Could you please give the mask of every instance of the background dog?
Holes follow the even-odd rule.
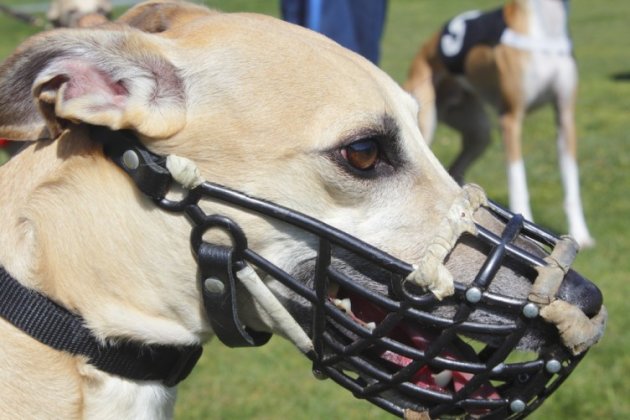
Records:
[[[111,17],[112,6],[110,0],[52,0],[47,15],[47,19],[56,27],[91,27],[108,21]]]
[[[463,192],[431,154],[417,127],[417,104],[384,73],[364,59],[313,32],[264,16],[219,14],[185,3],[151,2],[131,10],[119,23],[95,30],[62,29],[37,35],[24,43],[0,68],[0,136],[15,140],[36,140],[0,168],[0,231],[0,263],[15,279],[80,315],[94,335],[103,342],[134,341],[145,344],[186,345],[206,341],[213,333],[205,316],[196,279],[198,268],[190,251],[190,225],[185,218],[157,210],[152,200],[140,194],[128,176],[103,155],[103,146],[91,136],[90,126],[127,131],[160,156],[175,154],[194,160],[203,178],[310,215],[355,236],[405,261],[419,261],[431,243],[444,235],[443,221]],[[105,418],[164,419],[172,416],[176,390],[156,381],[130,380],[101,371],[80,358],[43,345],[0,319],[2,373],[0,409],[8,418],[34,418],[44,413],[52,418]],[[246,230],[250,248],[308,285],[315,265],[316,238],[277,221],[212,200],[203,201],[204,211],[228,216]],[[468,237],[456,242],[444,267],[463,283],[471,282],[485,261],[482,248]],[[502,266],[491,291],[524,300],[531,289],[531,274]],[[306,332],[314,325],[305,303],[274,278],[264,278],[268,287]],[[250,295],[238,301],[245,325],[257,330],[286,334]],[[574,274],[557,299],[594,317],[601,304],[584,297],[585,281]],[[372,287],[361,263],[336,254],[335,265],[365,287]],[[554,331],[543,327],[529,329],[520,346],[536,350]],[[474,219],[496,232],[503,225],[481,208]],[[472,321],[503,323],[503,319],[484,311],[474,311]],[[523,243],[532,254],[545,255],[531,243]],[[444,313],[456,312],[450,304],[438,308]],[[226,238],[218,234],[214,241],[225,244]],[[478,337],[491,342],[492,335]]]
[[[466,12],[449,21],[444,28],[423,45],[412,63],[405,86],[421,103],[419,121],[424,138],[431,143],[437,119],[460,132],[462,137],[462,150],[450,167],[450,172],[457,181],[462,182],[467,169],[483,152],[489,143],[491,125],[484,109],[484,102],[492,106],[499,112],[501,133],[504,143],[508,169],[509,203],[511,210],[532,220],[525,170],[521,148],[523,119],[528,111],[544,104],[552,104],[556,113],[557,141],[560,168],[565,192],[564,208],[568,219],[569,231],[584,248],[594,244],[584,218],[580,194],[577,158],[577,143],[574,118],[578,76],[568,32],[568,1],[546,0],[512,0],[501,9],[488,13]]]

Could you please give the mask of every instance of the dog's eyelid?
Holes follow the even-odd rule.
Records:
[[[403,160],[400,156],[400,149],[398,137],[391,137],[389,133],[385,133],[381,130],[364,130],[347,137],[337,146],[328,150],[327,155],[335,162],[351,174],[360,178],[373,178],[385,175],[389,175],[393,174]]]
[[[382,152],[386,153],[388,156],[392,154],[397,154],[400,149],[399,142],[400,141],[397,130],[391,130],[381,126],[369,127],[360,129],[345,136],[338,146],[331,150],[339,150],[355,143],[372,141],[376,142]]]
[[[353,141],[346,143],[341,147],[346,147],[351,144],[356,143],[373,141],[378,145],[380,158],[391,166],[396,167],[400,165],[404,160],[401,155],[400,137],[398,135],[391,132],[386,132],[379,130],[378,131],[366,132],[362,134],[362,136],[354,138]]]

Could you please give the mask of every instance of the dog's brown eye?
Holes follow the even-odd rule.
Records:
[[[342,155],[347,162],[354,168],[358,170],[365,171],[373,169],[376,164],[379,160],[379,145],[375,140],[369,139],[355,142],[345,147],[341,150]]]

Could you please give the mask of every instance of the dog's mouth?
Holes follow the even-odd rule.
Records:
[[[411,308],[393,311],[361,294],[332,285],[326,300],[327,322],[321,336],[313,334],[317,355],[312,366],[316,375],[329,377],[352,391],[355,396],[366,399],[395,414],[406,417],[411,413],[422,413],[430,418],[446,418],[466,415],[476,417],[518,418],[534,410],[569,374],[583,355],[576,357],[568,353],[558,340],[549,340],[542,351],[513,354],[516,343],[529,327],[512,324],[504,328],[502,342],[489,344],[469,338],[459,333],[455,322],[448,328],[430,325],[436,322],[449,323],[444,320]],[[472,323],[466,327],[479,331],[483,326]],[[425,322],[417,322],[416,315],[423,317]]]
[[[545,304],[534,303],[531,297],[560,300],[570,295],[560,287],[570,275],[564,271],[566,264],[547,261],[546,255],[564,261],[565,247],[574,241],[557,237],[492,204],[488,210],[502,222],[498,232],[492,232],[477,224],[475,234],[459,234],[457,241],[464,243],[471,238],[485,245],[477,247],[485,261],[477,268],[472,283],[453,281],[454,291],[440,300],[434,291],[413,281],[412,277],[418,269],[348,235],[298,214],[283,212],[284,217],[295,219],[292,224],[317,235],[319,243],[316,259],[296,273],[288,273],[248,248],[244,233],[231,221],[224,226],[233,238],[237,258],[273,278],[292,292],[285,298],[283,311],[296,304],[302,309],[287,313],[294,323],[300,318],[302,333],[291,335],[292,326],[277,329],[293,341],[312,360],[315,376],[330,378],[354,394],[398,416],[416,418],[482,417],[487,418],[522,418],[540,406],[570,374],[589,348],[601,335],[603,324],[592,327],[600,333],[576,352],[557,331],[558,321],[549,322],[540,315]],[[498,272],[516,269],[526,290],[518,293],[510,288],[493,288]],[[216,216],[208,216],[193,232],[191,243],[203,254],[202,232],[217,225]],[[601,296],[587,310],[576,307],[580,299],[567,302],[587,320],[601,308]],[[518,245],[529,241],[552,250],[550,254],[537,246],[536,254]],[[583,289],[590,281],[573,279],[580,284],[569,289]],[[199,191],[220,189],[204,183]],[[548,295],[545,290],[554,284],[560,288]],[[458,246],[454,243],[451,256],[457,260]],[[275,205],[260,202],[264,210]],[[219,315],[209,310],[210,319]],[[268,314],[277,311],[271,305]],[[543,267],[553,270],[551,276]]]
[[[458,370],[434,368],[427,364],[422,365],[414,372],[413,366],[415,362],[414,357],[405,356],[402,351],[375,347],[369,353],[375,358],[380,360],[382,365],[390,372],[396,372],[409,369],[413,372],[409,379],[410,383],[422,389],[442,393],[458,393],[472,380],[473,374]],[[361,296],[355,294],[338,291],[336,297],[328,296],[331,302],[359,325],[372,332],[385,320],[387,312]],[[425,354],[431,345],[439,336],[439,331],[428,328],[422,328],[409,322],[401,321],[386,334],[388,338]],[[481,362],[474,351],[467,346],[457,345],[456,341],[445,345],[436,356],[440,358],[455,361],[461,361],[465,360]],[[498,392],[489,381],[485,381],[471,394],[471,398],[496,399],[502,398]]]
[[[537,277],[531,261],[542,258],[514,245],[524,222],[520,217],[508,220],[503,232],[496,235],[485,231],[493,245],[483,249],[486,260],[472,284],[455,283],[455,294],[440,301],[431,293],[381,266],[361,281],[367,270],[356,256],[351,268],[348,263],[349,257],[344,254],[346,263],[316,263],[315,273],[326,267],[326,291],[317,293],[318,299],[311,300],[314,320],[312,334],[315,350],[313,369],[317,376],[329,377],[355,394],[399,416],[421,414],[433,419],[465,416],[491,418],[521,418],[532,412],[564,381],[584,355],[572,353],[563,341],[554,326],[542,319],[539,313],[540,306],[532,303],[526,295],[504,295],[491,288],[492,280],[504,265],[520,267],[526,272],[533,272],[529,288]],[[591,318],[601,305],[600,300],[593,305],[594,312],[582,309]],[[524,230],[525,237],[539,235],[528,231],[533,227],[529,225]],[[565,277],[576,281],[570,271]],[[316,277],[314,289],[321,288]],[[556,296],[564,296],[563,286]]]

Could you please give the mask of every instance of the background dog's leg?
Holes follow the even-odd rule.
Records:
[[[433,140],[435,131],[437,124],[437,116],[435,92],[430,79],[428,83],[423,83],[416,97],[418,100],[420,108],[419,119],[419,127],[425,141],[429,144],[431,144]]]
[[[532,214],[529,201],[529,196],[526,178],[525,166],[522,156],[521,140],[522,136],[522,125],[524,112],[519,110],[511,110],[502,113],[500,117],[501,132],[505,149],[507,164],[509,196],[509,204],[510,208],[513,212],[522,214],[527,220],[533,220]]]
[[[583,248],[593,246],[595,242],[589,232],[585,221],[580,193],[578,164],[577,163],[577,143],[574,114],[575,102],[575,87],[573,87],[569,95],[563,94],[562,90],[557,94],[555,106],[556,117],[558,157],[565,194],[564,207],[568,220],[569,232]]]
[[[458,183],[463,183],[465,173],[469,167],[485,150],[490,142],[490,123],[487,115],[480,98],[474,94],[464,89],[460,89],[458,101],[452,102],[447,97],[448,104],[438,104],[438,110],[439,118],[448,125],[461,133],[462,145],[461,151],[449,168],[449,172]]]
[[[433,81],[434,75],[431,67],[422,56],[416,58],[413,62],[409,72],[409,77],[403,88],[415,98],[419,105],[418,121],[420,130],[426,143],[431,145],[437,123],[436,96]]]

